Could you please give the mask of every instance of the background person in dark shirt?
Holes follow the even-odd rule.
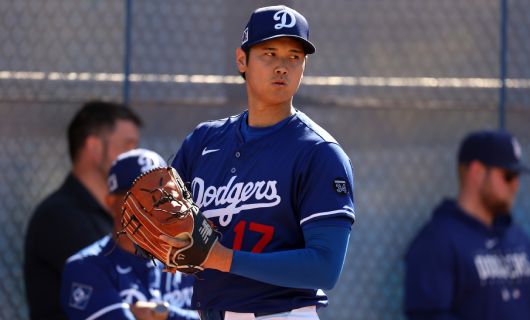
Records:
[[[457,199],[446,199],[435,209],[433,215],[411,244],[406,256],[405,309],[408,319],[465,320],[496,320],[500,319],[521,320],[530,319],[530,239],[524,231],[513,223],[510,213],[519,187],[521,173],[528,172],[528,168],[521,162],[521,148],[514,136],[502,131],[478,131],[470,134],[463,140],[458,155],[459,191]]]
[[[74,116],[68,128],[68,145],[72,168],[62,185],[39,204],[29,223],[25,241],[24,273],[27,298],[31,319],[51,319],[56,320],[67,319],[61,309],[59,299],[62,269],[67,258],[82,248],[111,232],[113,224],[113,219],[105,207],[105,196],[108,192],[107,181],[108,172],[113,161],[120,153],[135,148],[138,144],[140,135],[139,130],[142,124],[140,118],[132,110],[121,104],[99,101],[89,101]]]

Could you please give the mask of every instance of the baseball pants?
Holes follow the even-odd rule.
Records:
[[[202,320],[319,320],[318,314],[317,314],[315,305],[306,307],[295,309],[285,312],[263,315],[259,313],[241,313],[226,311],[227,312],[207,310],[209,311],[199,311]]]

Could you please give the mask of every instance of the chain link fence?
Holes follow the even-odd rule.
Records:
[[[284,1],[301,12],[311,23],[311,38],[317,48],[316,54],[309,57],[303,84],[294,103],[333,134],[348,153],[354,165],[357,221],[353,228],[347,260],[338,285],[329,292],[331,305],[320,312],[321,319],[402,319],[403,254],[410,240],[441,198],[456,194],[455,154],[458,142],[469,130],[504,126],[520,138],[528,163],[530,147],[530,3],[523,0],[399,0],[326,0]],[[37,203],[58,186],[69,169],[66,147],[66,127],[71,117],[84,101],[93,98],[127,100],[147,123],[141,145],[169,157],[178,147],[187,133],[200,121],[223,117],[246,108],[244,87],[236,69],[234,52],[249,14],[255,7],[279,3],[272,1],[201,0],[164,1],[119,0],[67,1],[0,0],[0,181],[0,304],[0,319],[28,319],[22,274],[23,238],[28,221]],[[530,232],[529,178],[523,178],[514,216]],[[130,72],[126,85],[124,69]]]

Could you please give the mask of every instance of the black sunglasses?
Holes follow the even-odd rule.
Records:
[[[504,170],[504,180],[508,183],[512,182],[515,179],[519,177],[519,172],[511,170]]]

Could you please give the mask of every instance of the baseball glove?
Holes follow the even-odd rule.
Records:
[[[139,247],[144,251],[139,253],[159,260],[165,264],[166,271],[173,272],[194,273],[204,270],[201,266],[207,258],[213,246],[218,239],[218,234],[212,226],[211,222],[202,215],[193,200],[191,194],[174,168],[170,167],[164,167],[151,170],[138,177],[127,194],[122,209],[122,231]],[[190,244],[182,248],[176,248],[159,239],[159,235],[166,235],[173,238],[188,239]]]

